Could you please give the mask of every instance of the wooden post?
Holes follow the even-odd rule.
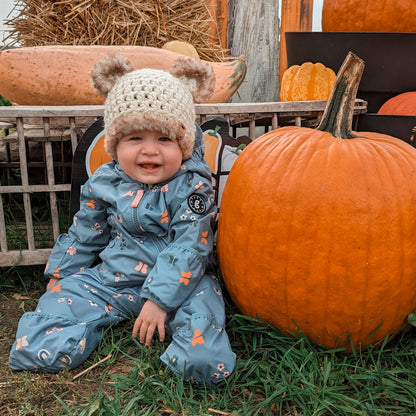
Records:
[[[279,0],[229,0],[228,5],[229,9],[228,46],[232,56],[245,55],[247,66],[247,73],[244,81],[232,98],[232,102],[264,102],[277,101],[279,96],[279,79],[278,75],[279,67],[278,61],[279,53]]]
[[[293,31],[311,31],[312,29],[313,0],[282,0],[280,36],[279,72],[279,86],[284,72],[287,68],[287,55],[285,33]]]
[[[212,32],[211,34],[216,43],[218,39],[223,49],[227,49],[227,38],[228,16],[228,4],[227,0],[209,0],[207,2],[210,13],[215,20],[216,24],[212,25]]]

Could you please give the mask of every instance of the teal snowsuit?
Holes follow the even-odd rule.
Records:
[[[155,185],[147,185],[129,178],[114,161],[100,167],[83,186],[81,194],[81,207],[67,233],[60,235],[50,256],[45,271],[46,276],[60,278],[59,282],[42,296],[35,311],[26,313],[21,318],[9,360],[12,369],[56,372],[65,367],[74,368],[80,365],[98,345],[103,330],[113,323],[137,316],[146,300],[151,299],[168,313],[166,326],[172,334],[172,341],[160,359],[174,371],[197,382],[217,383],[230,374],[235,367],[235,355],[231,349],[225,329],[224,305],[220,286],[215,276],[205,272],[213,244],[213,227],[216,211],[209,167],[203,160],[203,142],[201,132],[198,128],[195,148],[192,157],[184,162],[176,174],[166,182]]]

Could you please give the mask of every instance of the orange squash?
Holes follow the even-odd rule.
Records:
[[[322,30],[325,31],[388,32],[416,32],[416,2],[413,0],[366,0],[365,2],[358,0],[324,0],[322,11]]]
[[[172,62],[183,55],[163,49],[143,46],[51,46],[25,47],[0,51],[0,94],[19,105],[90,105],[103,103],[103,97],[96,94],[91,85],[89,73],[94,63],[103,55],[116,52],[125,55],[136,68],[143,68],[148,67],[158,69],[168,70]],[[208,101],[213,103],[227,102],[243,81],[246,73],[246,65],[244,57],[222,62],[209,62],[213,67],[216,77],[216,84],[212,98]]]
[[[321,63],[316,63],[306,62],[301,65],[294,65],[290,67],[284,72],[280,88],[280,101],[294,101],[317,100],[327,100],[329,96],[336,77],[335,73],[332,69],[325,66]]]
[[[416,91],[409,91],[395,96],[386,101],[379,109],[378,114],[403,115],[416,116]]]
[[[405,142],[384,134],[365,132],[353,133],[351,129],[354,100],[363,68],[362,61],[350,53],[341,68],[321,122],[317,129],[291,126],[276,129],[253,141],[240,155],[233,166],[225,187],[220,208],[217,247],[222,275],[231,298],[242,313],[267,321],[288,335],[300,330],[313,341],[327,347],[364,346],[375,343],[407,326],[407,315],[416,309],[416,150]]]

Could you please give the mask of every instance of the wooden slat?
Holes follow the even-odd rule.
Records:
[[[6,252],[8,251],[7,238],[5,220],[3,201],[1,194],[0,197],[0,246],[1,252]]]
[[[277,129],[278,127],[278,117],[277,113],[274,113],[272,117],[272,130]]]
[[[17,122],[17,128],[19,143],[19,152],[20,170],[22,185],[29,188],[28,175],[27,162],[25,141],[23,119],[18,117]],[[29,192],[23,192],[23,199],[25,215],[26,227],[26,236],[28,244],[28,249],[31,251],[35,249],[35,244],[33,228],[32,214],[30,196]]]
[[[59,227],[59,217],[58,213],[57,200],[55,191],[49,191],[50,207],[52,223],[52,228],[55,242],[60,232]],[[54,186],[55,184],[54,165],[53,161],[52,142],[46,142],[45,145],[46,167],[47,171],[47,180],[49,186]],[[46,137],[49,133],[50,127],[50,121],[48,117],[43,118],[44,130]]]
[[[3,130],[7,130],[15,127],[15,123],[9,122],[0,122],[0,129]]]
[[[25,140],[28,141],[40,142],[53,141],[64,141],[70,139],[70,130],[49,130],[48,136],[45,134],[43,129],[29,129],[25,128]],[[18,133],[14,132],[4,137],[4,142],[10,142],[15,141]]]
[[[23,250],[21,251],[17,250],[13,250],[5,252],[0,252],[0,267],[8,267],[16,265],[22,266],[31,265],[37,265],[46,264],[52,249],[38,249],[36,250]]]
[[[78,138],[76,132],[77,127],[76,124],[75,117],[69,117],[70,131],[71,140],[72,152],[72,156],[74,153],[78,142]]]
[[[0,108],[0,117],[10,118],[25,117],[91,117],[102,116],[104,112],[104,106],[95,105],[75,106],[22,106],[4,106]]]
[[[254,140],[256,137],[256,124],[254,119],[251,119],[249,123],[249,136],[251,140]]]
[[[26,185],[4,186],[0,186],[0,194],[24,193],[52,192],[57,192],[70,191],[72,185],[68,184],[58,184],[56,185]]]
[[[233,103],[195,104],[196,115],[213,115],[230,114],[234,113],[239,114],[273,112],[300,112],[323,111],[326,104],[325,100],[317,101],[303,101],[281,102],[247,103]],[[103,106],[4,106],[0,108],[0,121],[4,118],[33,117],[96,117],[103,116],[104,110]],[[357,99],[355,109],[365,112],[367,107],[365,101]]]

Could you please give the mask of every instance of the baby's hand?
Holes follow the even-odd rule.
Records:
[[[46,291],[50,290],[52,287],[58,283],[59,279],[54,278],[50,278],[50,279],[46,287]]]
[[[135,322],[132,333],[133,337],[140,335],[139,339],[141,343],[145,343],[145,345],[149,346],[153,337],[156,328],[158,329],[159,337],[160,341],[164,341],[165,337],[165,325],[167,314],[162,308],[155,303],[150,300],[147,300],[144,305],[140,313]]]

